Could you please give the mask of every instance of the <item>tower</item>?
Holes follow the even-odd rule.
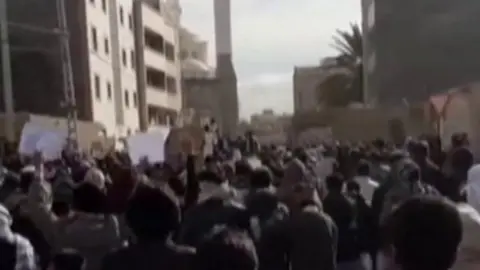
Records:
[[[216,90],[218,96],[219,104],[217,105],[221,114],[220,119],[216,119],[220,126],[221,132],[230,136],[235,136],[239,120],[239,109],[237,87],[237,80],[232,58],[232,44],[231,21],[231,7],[230,0],[214,0],[215,33],[216,53],[216,75],[218,82]]]

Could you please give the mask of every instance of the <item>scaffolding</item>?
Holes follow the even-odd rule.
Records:
[[[14,99],[12,89],[11,74],[10,51],[37,51],[52,52],[42,48],[28,47],[16,47],[10,48],[9,39],[9,28],[21,30],[29,32],[47,35],[53,35],[58,37],[60,45],[60,53],[62,68],[63,90],[63,100],[60,105],[66,110],[67,126],[67,149],[74,150],[78,148],[77,117],[75,93],[72,70],[67,19],[66,15],[65,0],[56,0],[56,8],[57,24],[56,28],[51,29],[24,24],[8,22],[7,13],[7,0],[0,0],[0,26],[2,49],[2,66],[4,99],[6,115],[6,133],[9,141],[14,141],[15,132],[14,121],[15,116],[14,109]]]

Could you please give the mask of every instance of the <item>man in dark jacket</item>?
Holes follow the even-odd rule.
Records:
[[[282,250],[278,244],[278,239],[282,238],[281,234],[282,232],[279,228],[281,223],[288,219],[288,208],[278,199],[272,186],[273,178],[270,171],[266,168],[262,167],[253,171],[250,178],[250,189],[245,199],[245,203],[250,216],[250,220],[252,228],[252,233],[253,239],[256,245],[259,259],[259,270],[278,270],[287,269],[286,253]]]
[[[249,216],[245,207],[234,200],[235,196],[235,191],[228,184],[225,179],[213,172],[209,171],[202,171],[197,177],[200,188],[200,193],[198,197],[197,205],[193,206],[185,212],[184,218],[179,233],[179,243],[195,247],[198,246],[208,233],[217,225],[225,225],[241,229],[250,230]]]
[[[170,239],[171,234],[178,228],[180,217],[179,207],[166,195],[161,190],[145,186],[138,186],[136,191],[129,204],[126,214],[127,223],[134,233],[138,241],[135,243],[110,254],[105,257],[102,269],[107,270],[137,269],[141,270],[160,269],[187,270],[191,269],[190,264],[194,254],[194,249],[174,244]]]
[[[360,259],[361,251],[361,244],[358,239],[359,233],[359,228],[356,216],[355,203],[342,193],[344,182],[340,175],[333,175],[326,178],[327,187],[329,191],[323,202],[324,209],[327,214],[331,216],[338,229],[338,244],[337,257],[338,269],[361,269],[362,264]]]
[[[291,270],[309,270],[313,269],[332,270],[336,269],[336,259],[337,241],[338,237],[337,228],[332,220],[323,212],[319,203],[315,201],[314,195],[316,191],[315,186],[310,183],[300,183],[293,187],[290,211],[291,209],[291,214],[289,220],[283,224],[283,227],[285,239],[278,238],[279,243],[283,242],[286,249]]]

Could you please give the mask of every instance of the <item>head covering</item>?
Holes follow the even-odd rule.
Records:
[[[106,186],[106,178],[102,171],[97,168],[93,167],[88,171],[87,172],[84,178],[84,183],[87,184],[87,183],[92,185],[96,187],[101,190],[104,190]]]
[[[466,188],[467,200],[470,205],[478,211],[480,211],[480,164],[478,164],[472,167],[468,172],[467,177],[467,183]]]

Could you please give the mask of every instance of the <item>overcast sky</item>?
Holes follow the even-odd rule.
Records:
[[[232,15],[233,51],[234,63],[238,78],[239,87],[240,111],[241,117],[246,118],[269,107],[277,112],[293,112],[292,74],[294,66],[315,65],[322,58],[335,53],[331,46],[331,38],[337,28],[347,29],[350,22],[360,22],[360,0],[232,0]],[[210,42],[210,57],[213,64],[215,48],[214,39],[213,0],[181,0],[183,11],[183,23],[188,28]]]

